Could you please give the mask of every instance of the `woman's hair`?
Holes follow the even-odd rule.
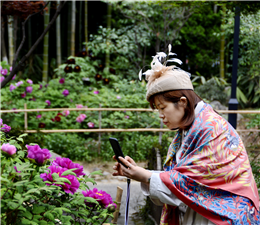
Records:
[[[187,104],[185,108],[184,115],[182,119],[181,124],[179,128],[181,130],[185,130],[189,128],[192,124],[195,118],[195,108],[198,103],[202,100],[193,90],[174,90],[172,91],[168,91],[159,93],[152,96],[151,96],[149,100],[151,108],[154,109],[156,108],[155,103],[155,96],[159,96],[157,97],[162,98],[166,101],[168,101],[173,103],[177,103],[180,99],[180,98],[184,96],[187,100]],[[179,108],[178,104],[174,104],[176,108]]]

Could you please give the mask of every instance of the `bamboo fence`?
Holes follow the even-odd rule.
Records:
[[[128,129],[118,128],[102,128],[101,122],[102,120],[101,111],[125,111],[148,112],[157,112],[159,111],[147,108],[101,108],[101,104],[99,108],[61,108],[39,109],[27,109],[27,104],[24,104],[24,109],[6,110],[0,110],[0,113],[15,113],[24,112],[24,132],[29,133],[34,133],[41,132],[46,133],[77,132],[94,132],[98,133],[123,132],[163,132],[172,131],[166,128],[162,128],[162,122],[160,128],[132,128]],[[52,130],[43,129],[39,130],[28,130],[28,112],[37,112],[60,111],[65,111],[63,110],[74,111],[99,111],[99,128],[93,129],[72,129]],[[260,114],[260,110],[215,110],[219,113],[222,114]],[[237,129],[238,132],[260,132],[260,129]]]

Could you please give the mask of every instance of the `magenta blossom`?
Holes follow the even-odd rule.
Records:
[[[32,146],[26,145],[27,149],[28,149],[28,153],[27,158],[28,158],[35,161],[37,164],[42,165],[47,162],[47,160],[51,158],[51,154],[49,150],[47,149],[42,149],[37,145]]]
[[[12,90],[16,89],[16,86],[12,84],[10,86],[10,91],[14,91]]]
[[[16,83],[16,87],[18,87],[23,84],[23,81],[19,81]]]
[[[127,119],[129,119],[129,116],[127,115],[123,116]]]
[[[25,92],[21,94],[21,97],[24,98],[26,97],[26,92]]]
[[[1,82],[6,78],[2,76],[1,76],[0,78],[0,82]]]
[[[0,117],[0,126],[4,125],[3,124],[3,121]]]
[[[70,169],[72,169],[77,168],[77,169],[73,171],[77,176],[78,177],[82,175],[86,175],[85,174],[83,171],[83,166],[79,165],[81,164],[73,163],[69,158],[65,158],[57,157],[56,158],[52,163],[52,165],[59,166],[63,168]]]
[[[15,154],[17,150],[15,146],[14,145],[10,145],[8,142],[7,144],[3,144],[1,147],[1,150],[5,152],[9,155],[14,155]]]
[[[44,101],[48,104],[49,107],[51,104],[50,100],[48,100]]]
[[[27,83],[32,84],[33,84],[33,81],[29,79],[28,78]]]
[[[64,183],[64,185],[56,184],[52,184],[54,185],[62,187],[65,192],[67,193],[74,194],[78,189],[80,185],[79,181],[78,180],[75,176],[71,175],[62,176],[62,173],[68,169],[57,166],[52,165],[49,167],[47,168],[51,171],[48,173],[44,173],[39,176],[45,181],[55,182],[55,180],[53,180],[52,174],[55,173],[56,173],[61,177],[67,178],[71,183],[72,184]],[[47,186],[50,186],[51,184],[46,183]]]
[[[40,83],[39,90],[41,90],[43,86],[42,87],[42,83],[41,85]]]
[[[83,108],[83,105],[81,104],[76,104],[76,108]]]
[[[94,128],[94,126],[95,126],[93,122],[88,122],[87,124],[89,128]]]
[[[37,119],[39,119],[43,116],[39,114],[39,115],[36,116]]]
[[[104,191],[100,190],[99,192],[97,188],[95,188],[92,190],[82,191],[82,194],[86,197],[91,197],[95,199],[99,202],[99,204],[105,208],[106,208],[111,204],[113,204],[116,208],[116,203],[115,205],[112,199],[111,195],[110,195]],[[92,206],[94,205],[87,203],[87,205]]]
[[[61,78],[59,81],[60,84],[64,84],[65,82],[65,78]]]
[[[1,74],[5,76],[6,74],[7,76],[8,70],[6,69],[2,69],[1,72]]]
[[[99,91],[97,90],[92,93],[96,94],[99,94]]]
[[[66,88],[62,93],[65,97],[69,95],[69,92]]]
[[[68,110],[66,110],[62,112],[63,115],[68,116],[70,113],[70,111]]]
[[[14,168],[17,173],[21,173],[21,171],[18,171],[16,166],[14,166]]]
[[[13,81],[16,77],[16,74],[15,74],[12,79]]]
[[[80,123],[84,121],[86,117],[86,115],[84,114],[80,114],[76,119],[76,121]]]
[[[27,87],[26,88],[26,92],[31,93],[33,91],[33,87],[29,86]]]
[[[6,133],[10,132],[11,128],[11,127],[6,124],[3,124],[3,128],[2,126],[1,130]]]
[[[12,70],[12,66],[11,65],[9,69],[11,73]]]

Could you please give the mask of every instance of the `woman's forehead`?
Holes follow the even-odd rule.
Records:
[[[156,97],[155,95],[154,102],[155,106],[158,107],[160,105],[164,104],[165,100],[164,99],[161,95],[157,95]]]

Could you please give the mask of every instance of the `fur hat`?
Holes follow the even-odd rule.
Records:
[[[194,90],[193,86],[190,79],[190,73],[187,72],[181,69],[176,66],[171,66],[167,67],[166,64],[169,62],[174,62],[182,64],[182,61],[176,58],[172,58],[167,60],[167,55],[163,52],[159,52],[155,57],[154,55],[151,64],[151,70],[147,70],[146,72],[142,73],[142,69],[139,73],[139,78],[141,81],[142,75],[145,75],[147,81],[148,81],[147,85],[147,89],[146,98],[148,102],[151,96],[155,94],[167,91],[176,90]],[[171,44],[168,47],[169,52],[168,56],[175,55],[177,54],[171,52]]]

